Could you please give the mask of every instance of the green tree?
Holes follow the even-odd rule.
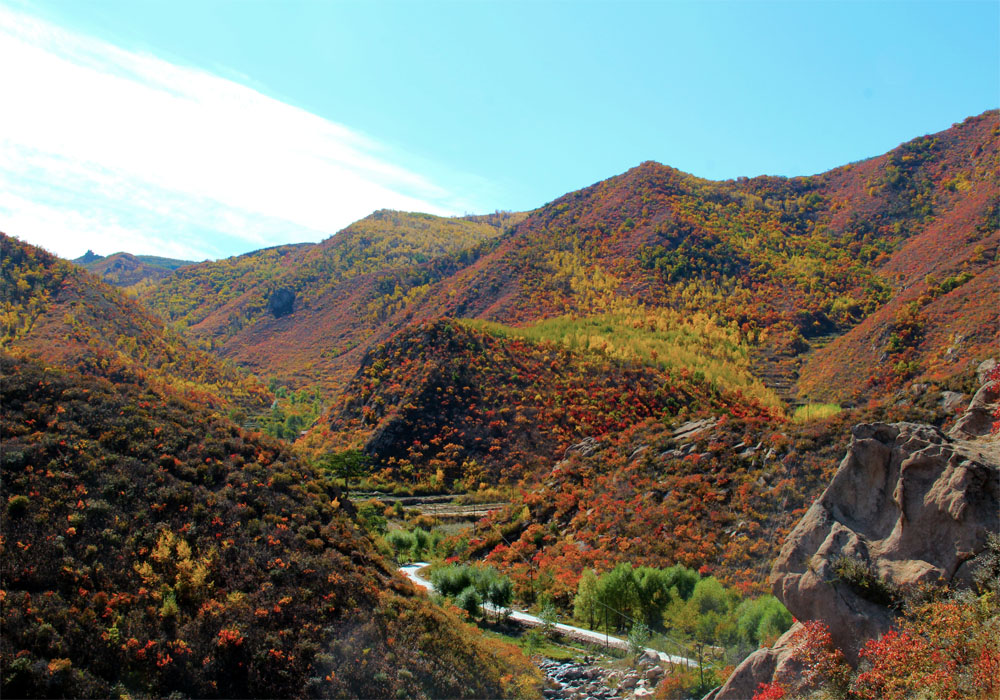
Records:
[[[336,478],[344,479],[345,494],[350,488],[351,479],[362,477],[369,472],[371,465],[371,459],[360,450],[348,450],[340,452],[330,453],[321,458],[320,466]]]
[[[639,605],[642,615],[643,621],[648,628],[657,628],[662,627],[663,619],[663,612],[672,600],[673,577],[666,571],[650,567],[640,567],[634,571],[634,575]]]
[[[593,569],[587,568],[583,573],[578,584],[578,590],[574,600],[574,616],[582,622],[586,622],[589,629],[594,629],[596,620],[601,618],[599,607],[598,594],[599,585],[597,575]]]
[[[632,566],[627,563],[621,563],[612,570],[601,577],[598,586],[598,601],[603,606],[607,606],[609,615],[609,623],[619,630],[629,629],[631,625],[631,620],[639,605],[638,591]]]
[[[456,606],[465,611],[473,620],[479,616],[482,601],[476,590],[470,586],[461,591],[455,598],[455,602]]]
[[[756,599],[743,601],[735,610],[737,635],[741,643],[749,647],[754,648],[762,644],[768,643],[787,630],[792,625],[792,617],[788,610],[773,596],[767,595]]]
[[[396,557],[398,563],[402,563],[403,559],[403,552],[408,554],[413,550],[414,539],[412,533],[400,529],[390,531],[386,537],[387,541],[392,548]]]
[[[505,576],[499,576],[490,582],[487,589],[486,600],[495,608],[497,619],[499,620],[504,609],[509,607],[513,598],[513,586],[511,580]]]
[[[641,621],[637,621],[632,627],[628,636],[628,643],[630,652],[637,655],[643,652],[651,637],[649,627]]]

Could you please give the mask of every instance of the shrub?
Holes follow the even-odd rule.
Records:
[[[880,576],[878,572],[872,564],[855,556],[848,555],[835,559],[832,564],[832,568],[837,578],[845,583],[861,597],[873,603],[887,607],[897,608],[903,603],[903,592],[898,585]]]

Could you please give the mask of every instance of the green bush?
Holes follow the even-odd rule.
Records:
[[[835,559],[832,564],[832,568],[838,580],[842,581],[861,597],[871,602],[891,608],[899,608],[903,601],[903,591],[898,585],[880,576],[873,564],[856,556],[848,555]]]

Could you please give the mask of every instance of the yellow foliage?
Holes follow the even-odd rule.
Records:
[[[512,327],[476,320],[462,321],[469,325],[500,335],[520,337],[537,342],[555,342],[576,351],[599,352],[625,362],[637,362],[669,371],[685,370],[704,379],[719,389],[738,391],[768,407],[783,411],[783,404],[778,396],[753,375],[750,368],[750,352],[737,327],[702,311],[686,313],[666,308],[648,308],[629,299],[602,292],[595,292],[594,300],[600,296],[605,312],[583,317],[570,315],[544,320],[526,327]],[[569,255],[563,254],[558,260],[562,270],[571,269],[575,263]],[[606,277],[601,284],[609,283]]]

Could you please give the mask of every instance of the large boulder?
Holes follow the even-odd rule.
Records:
[[[783,687],[793,690],[797,689],[804,669],[803,664],[795,658],[796,647],[795,638],[803,626],[798,621],[783,635],[778,639],[773,647],[759,649],[746,658],[736,669],[724,685],[708,694],[703,700],[749,700],[757,691],[761,683],[781,683]]]
[[[975,396],[968,409],[948,435],[931,426],[908,423],[858,425],[853,428],[851,444],[830,485],[791,532],[772,567],[771,584],[775,594],[799,620],[817,619],[828,625],[831,638],[852,665],[858,662],[858,652],[868,640],[884,635],[895,621],[892,597],[912,584],[948,584],[957,589],[971,586],[971,560],[986,548],[987,535],[1000,531],[1000,440],[982,425],[983,414],[993,415],[999,398],[996,387],[987,383]],[[761,683],[779,682],[788,689],[802,686],[802,669],[795,656],[794,636],[798,623],[771,648],[757,650],[743,661],[723,686],[707,696],[706,700],[729,700],[752,697]],[[858,586],[858,572],[868,579],[865,586]]]
[[[952,582],[964,564],[985,548],[987,535],[1000,529],[1000,472],[974,444],[952,439],[934,427],[909,423],[859,425],[854,428],[851,445],[829,487],[807,512],[786,541],[772,568],[771,582],[774,592],[798,620],[820,619],[829,626],[832,640],[853,664],[863,643],[890,630],[896,614],[885,604],[893,591],[915,584]],[[872,573],[877,595],[844,578],[844,568]]]

